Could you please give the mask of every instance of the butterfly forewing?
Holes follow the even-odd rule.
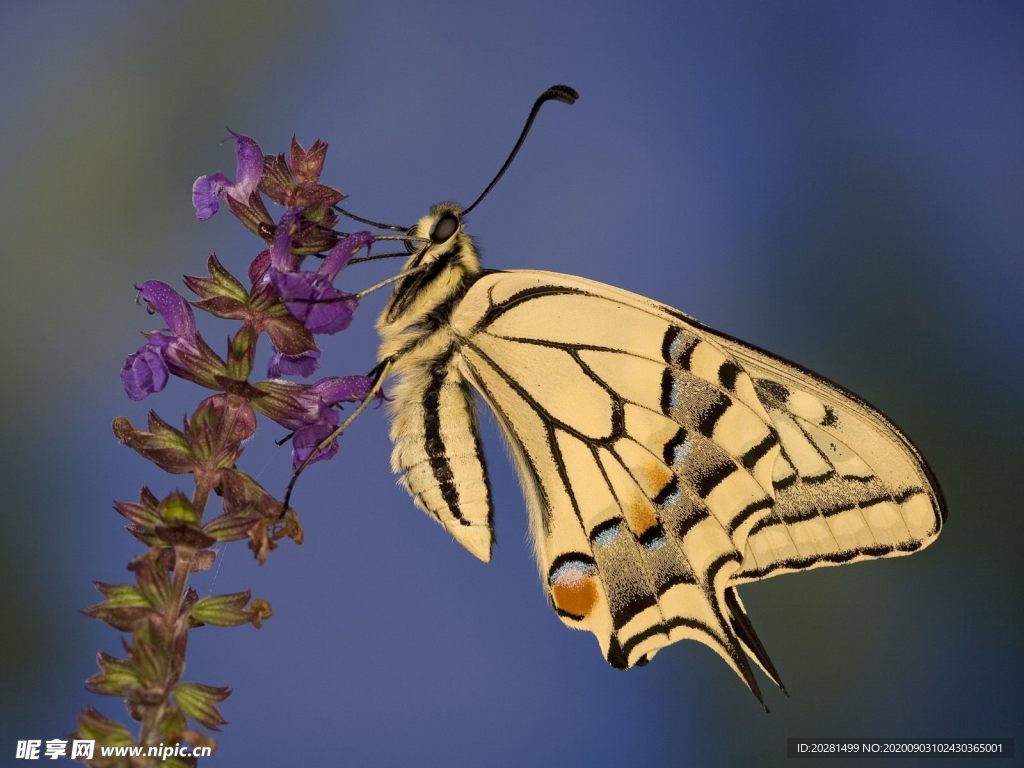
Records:
[[[864,559],[908,554],[925,546],[936,537],[943,523],[944,507],[938,486],[918,450],[899,429],[871,406],[823,378],[738,341],[720,336],[718,341],[748,371],[779,435],[783,450],[774,470],[775,503],[771,514],[756,524],[749,535],[742,568],[735,581],[751,581],[786,572]]]

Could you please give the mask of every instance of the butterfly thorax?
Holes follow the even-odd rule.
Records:
[[[432,357],[438,349],[456,341],[448,323],[452,311],[480,272],[478,254],[472,239],[463,232],[458,216],[460,210],[452,204],[444,203],[434,207],[429,215],[422,217],[410,231],[411,235],[421,239],[426,245],[413,252],[402,268],[403,272],[419,270],[398,282],[376,324],[382,340],[379,360],[392,359],[398,368],[414,364],[412,359],[405,361],[400,359],[409,356],[416,358]]]

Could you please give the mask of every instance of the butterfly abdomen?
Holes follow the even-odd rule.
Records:
[[[471,393],[458,370],[457,351],[450,333],[441,330],[421,343],[418,349],[400,359],[396,372],[397,380],[390,393],[392,421],[390,434],[393,443],[392,468],[418,505],[434,518],[474,555],[485,561],[489,560],[492,540],[490,492]]]
[[[392,468],[417,505],[433,517],[476,557],[488,562],[492,544],[490,492],[472,397],[459,370],[460,340],[448,323],[452,311],[480,271],[473,242],[459,231],[447,242],[426,247],[410,257],[405,269],[423,266],[421,271],[399,283],[377,324],[382,340],[379,359],[389,361],[396,380],[390,391]],[[428,238],[436,214],[425,218],[416,226],[420,237]]]

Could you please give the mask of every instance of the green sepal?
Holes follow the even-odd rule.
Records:
[[[241,381],[247,380],[252,370],[258,335],[252,325],[245,323],[231,339],[228,352],[227,373],[228,377]]]
[[[159,688],[167,678],[173,661],[168,658],[168,633],[162,622],[162,618],[151,617],[149,621],[141,623],[135,630],[132,643],[127,647],[134,666],[141,681],[150,686]]]
[[[216,687],[193,683],[180,683],[174,688],[173,697],[184,714],[202,725],[213,730],[219,730],[227,722],[221,714],[216,704],[226,699],[231,693],[231,689],[227,687]]]
[[[127,530],[137,539],[148,546],[156,543],[155,527],[160,524],[159,501],[147,486],[143,486],[140,493],[140,499],[138,503],[126,502],[115,502],[114,507],[116,511],[128,520]]]
[[[95,581],[94,585],[98,591],[107,598],[102,604],[113,607],[151,607],[152,603],[138,586],[127,584],[111,584]]]
[[[153,612],[152,605],[140,588],[133,585],[116,585],[94,582],[95,586],[107,599],[103,602],[84,609],[81,613],[105,622],[122,631],[132,631],[145,617]]]
[[[140,688],[142,683],[138,674],[130,660],[126,659],[118,659],[104,652],[100,652],[97,656],[97,662],[101,671],[93,675],[86,681],[85,686],[91,692],[104,695],[124,696],[126,691]]]
[[[152,606],[164,606],[170,598],[171,586],[167,568],[165,563],[161,562],[160,550],[151,549],[131,561],[128,566],[129,570],[134,572],[141,592]]]
[[[188,473],[194,469],[195,463],[191,448],[185,435],[172,427],[151,410],[149,414],[149,432],[136,429],[126,417],[117,417],[112,424],[113,433],[121,443],[131,448],[144,458],[156,464],[166,471],[175,474]]]
[[[77,723],[77,731],[75,738],[93,740],[104,746],[129,746],[135,743],[133,734],[126,725],[107,717],[92,707],[88,707],[80,713]]]
[[[263,203],[258,191],[254,190],[246,204],[240,202],[230,195],[226,196],[227,205],[231,211],[247,229],[268,241],[272,241],[275,223]]]
[[[190,289],[200,297],[200,302],[193,302],[194,306],[205,308],[206,300],[217,299],[224,299],[244,307],[248,302],[248,292],[242,283],[223,267],[215,255],[211,255],[208,260],[209,277],[185,276],[184,280]],[[223,317],[238,319],[235,315],[217,315]]]
[[[181,491],[174,491],[161,501],[159,508],[162,521],[167,524],[181,523],[195,525],[200,522],[200,517],[192,503]]]
[[[262,600],[251,600],[251,590],[242,592],[212,596],[201,599],[191,607],[190,618],[195,625],[205,624],[228,627],[251,623],[259,627],[264,619],[269,617],[271,612],[269,604]]]

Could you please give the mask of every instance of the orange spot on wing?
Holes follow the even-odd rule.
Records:
[[[652,461],[642,466],[640,474],[640,479],[646,484],[645,488],[650,494],[655,494],[663,488],[673,477],[673,473],[664,465],[656,461]]]
[[[650,528],[658,524],[658,520],[648,500],[638,496],[629,501],[626,511],[626,518],[631,531],[636,535],[639,535]]]
[[[586,617],[593,608],[597,600],[597,590],[593,577],[576,573],[574,577],[561,579],[551,587],[553,601],[558,609],[573,615]]]

